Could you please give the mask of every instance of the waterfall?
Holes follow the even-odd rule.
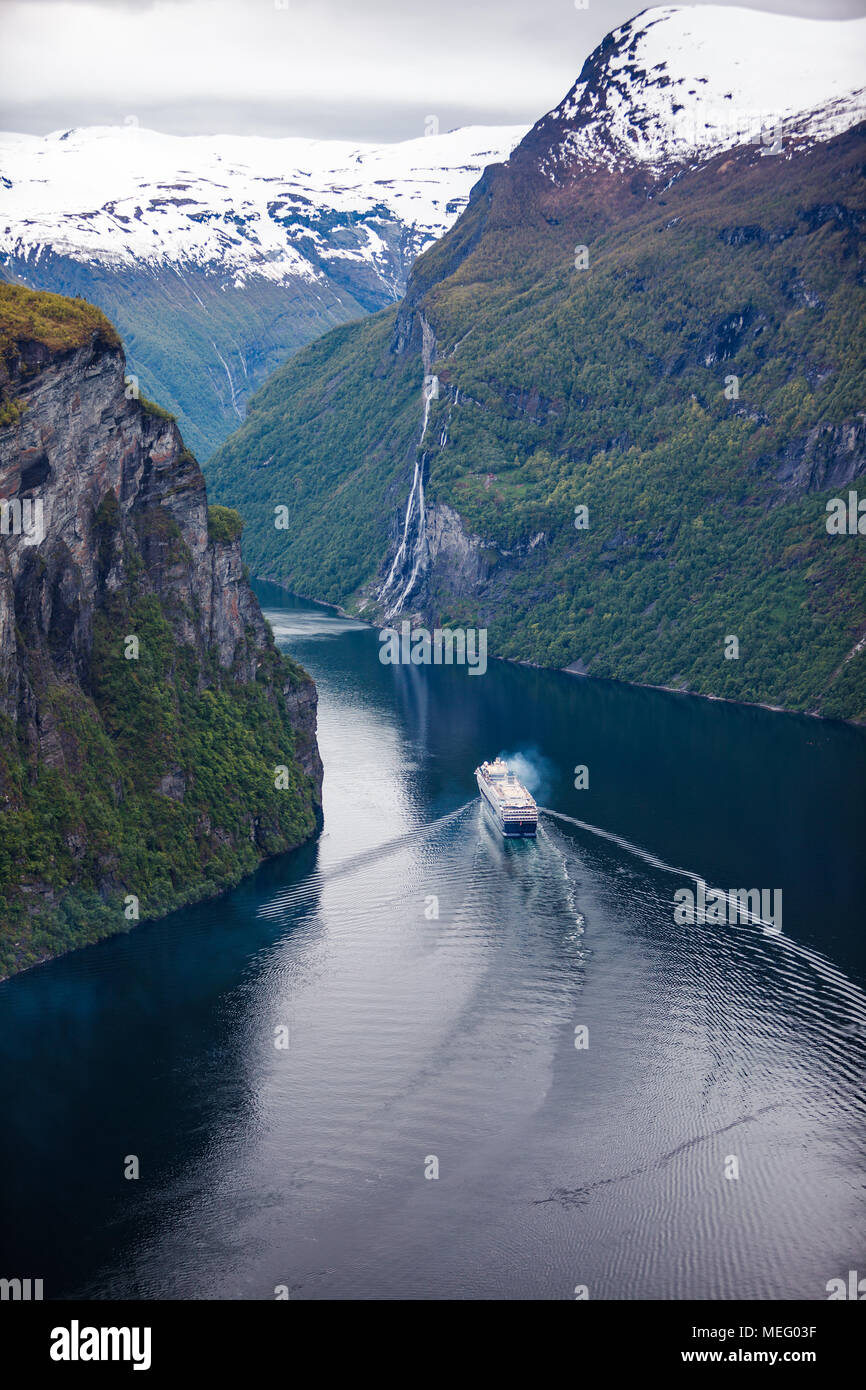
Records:
[[[384,602],[406,568],[410,569],[409,578],[396,599],[387,609],[386,618],[399,611],[414,587],[426,550],[426,533],[427,529],[424,484],[424,468],[427,456],[425,452],[421,452],[428,426],[432,400],[435,398],[438,382],[436,377],[426,377],[424,388],[424,406],[422,426],[412,484],[407,504],[401,540],[390,568],[388,576],[378,595],[379,601]],[[414,540],[410,552],[410,538],[414,529]]]
[[[229,367],[219,350],[215,342],[211,340],[215,351],[226,373],[228,379],[231,395],[231,403],[233,408],[239,419],[243,420],[243,415],[237,404],[235,388]]]

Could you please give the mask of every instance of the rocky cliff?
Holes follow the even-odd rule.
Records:
[[[219,891],[270,855],[293,847],[314,833],[320,808],[322,771],[316,741],[316,691],[309,677],[277,651],[242,567],[237,513],[208,506],[204,480],[172,417],[135,395],[119,340],[108,321],[88,304],[0,285],[0,721],[3,733],[0,775],[0,974]]]

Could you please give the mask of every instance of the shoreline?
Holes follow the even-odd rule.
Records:
[[[759,701],[745,701],[719,695],[664,685],[583,674],[564,668],[545,666],[539,663],[512,657],[501,657],[490,653],[490,660],[501,661],[543,671],[556,672],[581,680],[605,681],[634,688],[654,690],[679,696],[696,698],[733,705],[746,709],[761,709],[790,716],[813,719],[830,724],[838,724],[861,730],[866,729],[866,719],[839,719],[824,715],[812,710],[796,710]],[[376,630],[379,625],[354,613],[350,613],[340,605],[291,589],[282,581],[268,576],[250,575],[253,582],[269,583],[289,594],[329,609],[345,619],[361,623]]]

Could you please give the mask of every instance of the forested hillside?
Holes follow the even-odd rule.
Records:
[[[866,652],[855,649],[866,631],[864,536],[828,533],[827,502],[861,486],[866,457],[863,228],[866,211],[863,126],[823,142],[793,137],[779,155],[752,141],[667,173],[584,161],[552,176],[548,117],[504,164],[488,169],[454,229],[416,263],[404,303],[363,323],[336,330],[292,359],[253,399],[247,421],[216,456],[208,473],[214,493],[247,517],[247,553],[254,572],[374,618],[404,616],[487,627],[495,654],[611,677],[852,718],[866,716]],[[405,526],[411,566],[399,587],[385,584]],[[424,513],[406,520],[416,460],[422,461]],[[424,374],[439,379],[422,442]],[[275,507],[288,507],[288,526],[275,526]]]

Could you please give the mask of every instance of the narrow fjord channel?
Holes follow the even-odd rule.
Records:
[[[44,1279],[46,1297],[272,1298],[281,1285],[295,1298],[572,1298],[579,1284],[594,1298],[825,1298],[826,1281],[857,1267],[856,1235],[863,1209],[860,1081],[866,1036],[863,943],[865,733],[845,726],[491,662],[487,671],[383,666],[375,632],[262,584],[258,592],[279,640],[318,682],[326,828],[316,844],[267,865],[228,896],[39,967],[0,986],[0,1190],[3,1269]],[[533,768],[543,816],[537,841],[504,842],[478,799],[472,770],[496,753],[522,755]],[[782,890],[781,933],[752,924],[678,924],[673,894],[699,877],[715,887]],[[124,1159],[135,1154],[141,1178],[125,1180]],[[576,765],[588,767],[589,788],[574,788]]]

